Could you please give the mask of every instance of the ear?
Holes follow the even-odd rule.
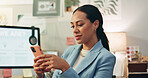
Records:
[[[94,24],[96,30],[99,26],[99,20],[95,20],[93,24]]]

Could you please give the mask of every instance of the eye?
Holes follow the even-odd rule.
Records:
[[[77,26],[82,26],[84,24],[81,24]]]
[[[78,21],[77,26],[83,26],[85,24],[83,22],[79,22]]]
[[[71,26],[71,28],[74,28],[74,26]]]

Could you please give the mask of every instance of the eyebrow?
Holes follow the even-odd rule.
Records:
[[[80,22],[84,22],[84,20],[80,20],[76,21],[76,23]],[[72,24],[73,24],[73,22],[69,22]]]

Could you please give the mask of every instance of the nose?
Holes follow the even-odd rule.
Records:
[[[79,31],[78,27],[76,25],[73,29],[73,33],[78,33]]]

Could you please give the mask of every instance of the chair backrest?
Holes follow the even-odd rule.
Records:
[[[114,54],[116,58],[116,63],[114,68],[113,75],[120,76],[122,76],[127,77],[128,75],[128,61],[127,57],[126,52],[117,52]]]

